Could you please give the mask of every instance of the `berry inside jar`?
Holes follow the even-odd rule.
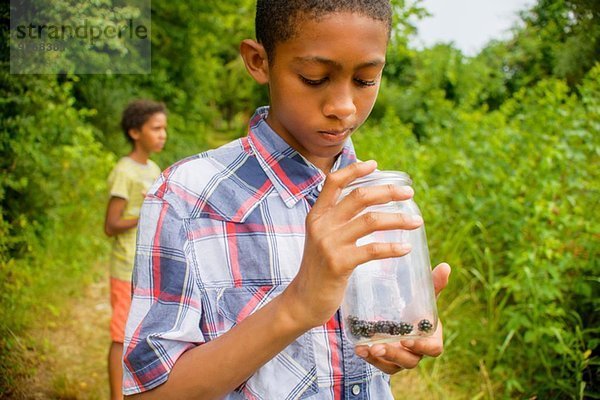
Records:
[[[363,339],[371,339],[380,336],[426,336],[431,333],[433,326],[432,322],[428,319],[421,319],[416,325],[409,322],[385,320],[369,321],[361,319],[352,315],[347,317],[346,322],[349,331],[352,336],[360,342]]]

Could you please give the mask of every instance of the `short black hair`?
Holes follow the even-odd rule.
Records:
[[[392,22],[392,8],[389,0],[257,0],[255,23],[255,28],[257,41],[262,44],[267,53],[269,60],[273,59],[276,44],[291,39],[296,33],[296,28],[299,22],[306,18],[312,18],[317,19],[333,13],[348,12],[360,14],[386,23],[389,32],[391,32]]]
[[[146,99],[138,99],[130,102],[123,112],[121,120],[121,127],[126,138],[132,145],[134,142],[133,138],[129,135],[129,130],[134,129],[141,129],[151,116],[157,113],[162,113],[167,114],[167,109],[164,103]]]

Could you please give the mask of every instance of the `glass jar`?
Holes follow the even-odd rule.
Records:
[[[349,340],[356,345],[380,343],[430,336],[436,330],[438,318],[428,249],[424,225],[416,229],[407,230],[378,231],[359,239],[357,245],[363,245],[374,242],[387,242],[410,243],[412,248],[409,253],[401,257],[370,261],[357,267],[351,275],[341,308],[344,331]],[[413,184],[409,175],[403,172],[385,171],[375,171],[367,176],[357,179],[343,190],[340,200],[356,188],[391,184],[404,186]],[[412,199],[368,207],[363,212],[378,212],[401,213],[412,215],[421,215],[419,208]]]

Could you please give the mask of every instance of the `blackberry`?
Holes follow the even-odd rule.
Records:
[[[375,323],[367,321],[361,320],[354,316],[350,316],[346,319],[350,327],[350,332],[353,336],[358,337],[372,337],[376,332]]]
[[[383,320],[385,321],[379,321],[375,322],[375,329],[377,333],[387,334],[391,334],[391,333],[393,326],[393,322],[391,321],[387,321]]]
[[[347,318],[347,322],[350,328],[350,331],[353,336],[358,337],[362,336],[363,331],[362,326],[364,321],[362,321],[358,318],[354,316],[350,316]]]
[[[395,336],[403,334],[402,333],[402,331],[400,323],[392,322],[391,328],[390,330],[390,334]]]
[[[386,321],[387,332],[386,333],[393,335],[393,331],[395,324],[395,322],[393,321]]]
[[[390,330],[390,334],[395,335],[405,335],[411,333],[413,329],[413,325],[409,323],[405,322],[393,322]]]
[[[368,337],[372,337],[376,332],[375,326],[375,322],[367,321],[363,321],[365,324],[365,329],[364,333],[366,333],[362,336]]]
[[[418,323],[418,327],[419,331],[425,332],[429,332],[433,328],[432,324],[429,320],[425,319],[423,319]]]
[[[406,335],[412,332],[413,329],[413,325],[409,323],[405,322],[400,322],[399,325],[400,334],[405,335]]]

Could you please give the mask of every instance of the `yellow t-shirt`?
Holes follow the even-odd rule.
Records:
[[[110,197],[118,197],[127,200],[123,215],[124,219],[134,219],[139,217],[140,211],[146,192],[159,176],[161,171],[157,164],[150,160],[145,164],[141,164],[128,157],[122,157],[109,175],[108,182]],[[110,267],[110,273],[111,277],[130,282],[135,256],[137,228],[133,228],[115,236],[112,248]]]

